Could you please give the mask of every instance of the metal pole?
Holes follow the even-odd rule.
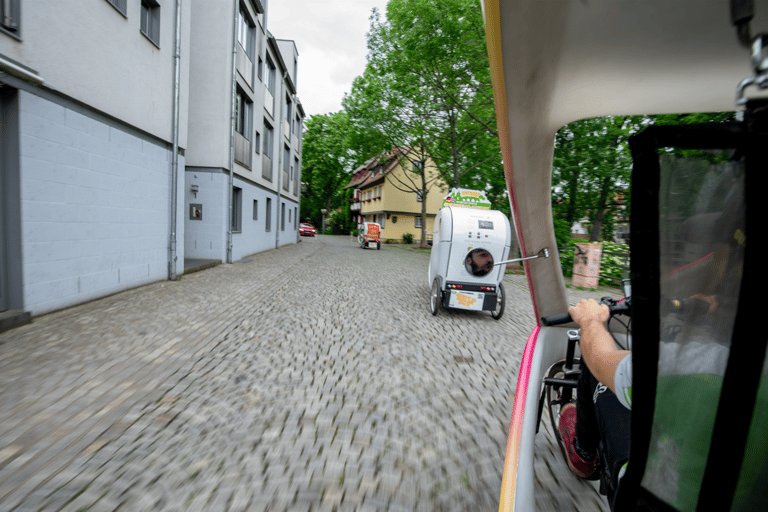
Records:
[[[172,153],[171,176],[171,199],[170,203],[171,213],[171,219],[169,249],[169,280],[177,280],[177,239],[178,179],[178,152],[179,130],[180,86],[180,56],[181,34],[181,0],[176,0],[176,16],[174,62],[173,120],[172,131]]]
[[[233,1],[234,9],[232,43],[232,77],[231,100],[230,152],[229,159],[229,173],[228,188],[229,210],[226,247],[226,263],[232,263],[233,258],[232,225],[234,216],[233,199],[233,184],[234,180],[233,173],[234,166],[235,134],[236,115],[235,111],[237,88],[236,90],[237,40],[237,29],[239,10],[239,0]]]

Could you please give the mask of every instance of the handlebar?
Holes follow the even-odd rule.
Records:
[[[609,297],[603,297],[600,302],[600,303],[608,306],[611,317],[618,314],[629,314],[631,311],[631,301],[629,298],[616,300]],[[541,319],[544,326],[553,326],[573,322],[570,313],[562,313],[541,317]]]

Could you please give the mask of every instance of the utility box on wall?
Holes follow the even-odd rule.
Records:
[[[602,245],[594,243],[577,243],[574,258],[574,263],[572,281],[572,286],[593,289],[598,287],[602,250]]]
[[[202,204],[190,204],[190,217],[189,215],[190,220],[202,220]]]

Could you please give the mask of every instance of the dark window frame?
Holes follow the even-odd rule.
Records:
[[[141,0],[140,7],[140,32],[150,41],[160,49],[160,25],[161,21],[160,4],[155,0]]]

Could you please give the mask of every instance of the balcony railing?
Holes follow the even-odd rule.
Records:
[[[245,81],[248,86],[253,90],[253,85],[252,81],[253,75],[253,64],[252,62],[240,44],[237,44],[236,68],[238,72]]]
[[[249,168],[251,167],[251,163],[250,159],[251,153],[251,144],[249,140],[245,138],[242,134],[235,132],[235,152],[234,157],[236,161]]]

